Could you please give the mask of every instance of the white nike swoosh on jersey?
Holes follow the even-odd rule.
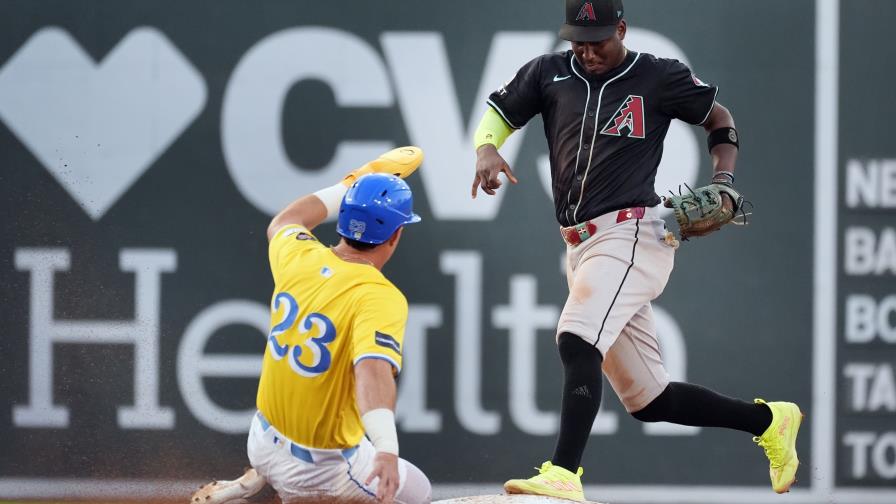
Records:
[[[554,82],[556,82],[564,80],[569,78],[572,76],[568,75],[563,77],[558,76],[560,75],[555,75],[555,76],[553,79]]]

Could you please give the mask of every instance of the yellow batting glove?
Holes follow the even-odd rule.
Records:
[[[350,172],[341,182],[345,187],[350,187],[356,180],[365,175],[371,173],[387,173],[392,174],[401,178],[405,178],[412,174],[423,161],[423,151],[419,147],[411,146],[406,146],[397,148],[383,154],[379,157]]]

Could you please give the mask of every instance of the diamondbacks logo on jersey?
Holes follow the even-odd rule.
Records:
[[[581,8],[576,18],[576,21],[583,21],[581,20],[590,21],[596,21],[597,19],[591,2],[586,2]]]
[[[643,96],[629,95],[614,115],[601,132],[602,135],[621,136],[624,134],[630,138],[645,138],[645,128],[644,103]]]

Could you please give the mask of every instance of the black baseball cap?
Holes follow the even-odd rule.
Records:
[[[624,11],[622,0],[566,0],[566,23],[559,29],[559,37],[568,41],[583,42],[598,42],[611,37],[614,33],[619,20],[623,19]]]

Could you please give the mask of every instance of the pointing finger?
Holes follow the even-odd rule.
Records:
[[[514,175],[512,170],[508,164],[505,164],[503,170],[508,178],[513,184],[517,184],[518,182],[517,178]]]

